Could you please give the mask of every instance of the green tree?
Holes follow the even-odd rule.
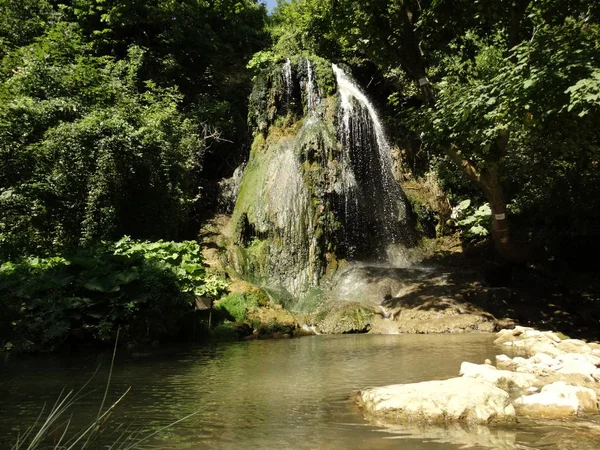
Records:
[[[0,48],[4,57],[0,63],[0,257],[14,257],[23,253],[38,254],[66,250],[103,239],[116,240],[125,234],[144,239],[180,239],[193,211],[202,208],[199,185],[201,177],[220,173],[214,166],[227,159],[227,151],[240,150],[245,124],[250,80],[244,69],[248,59],[265,42],[265,8],[252,0],[211,2],[199,1],[172,2],[164,0],[148,2],[76,0],[66,5],[40,0],[9,0],[0,4],[6,14],[0,19]],[[207,163],[207,148],[214,162]]]

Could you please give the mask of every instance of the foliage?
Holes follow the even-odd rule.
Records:
[[[0,36],[0,258],[11,259],[25,254],[46,255],[128,235],[141,239],[180,239],[189,230],[190,216],[203,207],[199,186],[201,176],[215,176],[213,152],[237,138],[239,144],[246,134],[245,121],[250,80],[244,69],[248,59],[264,43],[265,8],[254,1],[180,2],[157,0],[146,2],[78,0],[61,5],[44,0],[7,0],[1,3]]]
[[[138,71],[145,51],[131,46],[127,60],[118,61],[86,55],[76,34],[76,27],[64,24],[46,37],[12,55],[13,75],[6,78],[0,90],[5,100],[0,106],[0,240],[3,258],[11,258],[26,252],[38,254],[57,248],[72,249],[79,245],[129,234],[143,238],[175,238],[180,235],[196,198],[193,173],[201,167],[204,144],[201,126],[193,120],[184,118],[177,110],[181,97],[174,89],[162,89],[148,81],[144,93],[137,89]]]
[[[217,309],[225,312],[236,322],[242,322],[248,319],[248,311],[259,306],[264,306],[264,302],[260,295],[254,292],[249,292],[247,293],[231,293],[219,300],[216,306]]]
[[[472,238],[473,237],[484,237],[489,235],[491,212],[489,204],[485,203],[477,208],[471,205],[471,200],[468,199],[461,202],[455,207],[453,208],[451,217],[455,222],[455,223],[461,230],[462,237]]]
[[[192,303],[196,295],[220,294],[225,288],[224,280],[206,276],[198,245],[193,242],[140,242],[125,238],[114,244],[106,244],[63,257],[39,258],[27,258],[17,262],[6,262],[0,266],[0,288],[2,331],[0,342],[3,348],[21,351],[52,351],[69,338],[105,342],[112,340],[116,328],[120,326],[126,338],[146,340],[176,337],[183,317],[193,311]]]

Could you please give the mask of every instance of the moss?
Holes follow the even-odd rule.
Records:
[[[368,331],[371,322],[374,316],[374,312],[357,303],[349,303],[345,304],[339,304],[326,311],[322,319],[319,323],[319,327],[325,334],[355,333],[359,333]]]
[[[285,324],[274,321],[266,323],[261,323],[257,329],[257,333],[259,337],[272,337],[277,334],[285,334],[292,335],[296,329],[295,325],[291,324]]]
[[[238,323],[226,322],[217,326],[213,329],[212,334],[213,339],[220,341],[235,341],[243,339],[248,336],[252,335],[252,329],[248,324],[242,323]]]
[[[248,320],[251,310],[255,309],[261,306],[266,306],[269,302],[269,300],[265,293],[257,289],[254,291],[241,293],[237,292],[229,294],[216,302],[215,309],[222,311],[228,315],[229,317],[237,322],[243,322]]]
[[[266,141],[265,136],[261,133],[256,133],[255,137],[251,146],[251,156],[252,156],[258,152],[262,152],[265,151],[266,147]]]

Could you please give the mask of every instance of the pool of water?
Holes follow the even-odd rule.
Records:
[[[462,360],[480,363],[501,351],[493,345],[493,334],[466,334],[461,335],[361,335],[313,336],[290,340],[251,341],[211,346],[162,348],[151,354],[117,359],[113,373],[107,403],[113,402],[131,386],[130,391],[115,408],[101,438],[95,439],[93,448],[115,440],[122,434],[149,433],[193,412],[197,414],[155,436],[145,443],[153,448],[220,449],[248,448],[263,449],[449,449],[467,448],[488,449],[511,448],[561,449],[566,437],[582,431],[564,423],[524,424],[511,428],[463,427],[459,426],[441,427],[408,425],[391,427],[367,422],[351,399],[352,391],[367,387],[456,377]],[[84,392],[88,393],[71,408],[71,430],[80,429],[95,417],[102,401],[111,355],[103,354],[67,358],[49,357],[26,358],[2,363],[0,382],[0,447],[9,447],[18,434],[34,422],[44,404],[52,405],[62,389],[78,389],[89,379],[100,362],[100,368]]]

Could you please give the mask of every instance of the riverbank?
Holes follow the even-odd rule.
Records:
[[[359,333],[382,334],[413,333],[418,334],[480,332],[492,332],[517,325],[530,326],[553,330],[570,337],[592,339],[597,338],[597,326],[600,315],[600,301],[590,292],[576,290],[555,281],[552,275],[524,268],[507,266],[497,261],[455,253],[439,253],[408,269],[363,265],[354,267],[341,274],[337,281],[324,290],[325,303],[313,314],[279,313],[271,317],[284,316],[286,326],[294,322],[297,329],[307,328],[321,334]]]
[[[498,425],[515,424],[524,420],[530,421],[556,419],[572,421],[573,426],[581,425],[593,442],[600,445],[600,429],[590,433],[588,424],[593,427],[600,415],[598,400],[600,396],[600,343],[566,338],[552,331],[541,331],[526,327],[518,327],[499,331],[493,343],[513,357],[502,354],[495,356],[496,366],[489,359],[482,364],[476,364],[466,361],[462,363],[458,377],[445,380],[383,386],[358,391],[355,398],[368,420],[381,424],[415,423],[434,424],[444,424],[460,422],[470,425]]]

